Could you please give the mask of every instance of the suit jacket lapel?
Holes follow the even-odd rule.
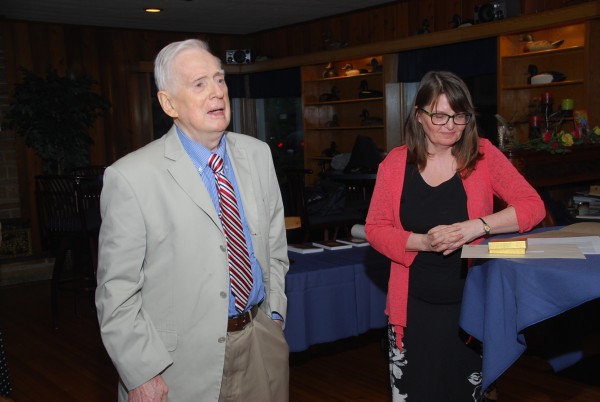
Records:
[[[174,125],[166,135],[165,140],[165,157],[173,162],[167,169],[173,178],[192,200],[196,204],[202,209],[221,230],[221,223],[210,197],[199,174],[181,144]]]

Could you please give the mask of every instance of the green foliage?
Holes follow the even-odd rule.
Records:
[[[91,91],[94,80],[87,76],[77,77],[73,75],[59,76],[56,70],[49,69],[43,78],[24,68],[19,68],[23,74],[23,81],[16,85],[12,97],[6,117],[8,126],[24,137],[26,143],[42,159],[44,174],[59,174],[72,168],[89,164],[88,147],[92,142],[88,130],[99,115],[111,106],[107,99]]]

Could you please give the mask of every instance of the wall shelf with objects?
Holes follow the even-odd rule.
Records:
[[[333,153],[350,153],[357,137],[361,135],[370,137],[379,149],[387,152],[385,104],[385,86],[383,56],[374,56],[302,67],[304,132],[305,156],[305,168],[314,170],[315,175],[306,179],[308,184],[315,183],[318,173],[328,169]]]
[[[498,36],[498,113],[514,125],[516,142],[524,143],[529,140],[530,116],[542,116],[542,131],[549,126],[551,130],[572,131],[575,127],[572,115],[573,110],[585,110],[589,116],[600,116],[600,110],[600,81],[598,77],[600,70],[600,46],[590,39],[600,33],[600,23],[597,19],[584,22],[502,35]],[[561,105],[565,105],[566,111],[561,110]],[[550,117],[546,118],[546,110]]]

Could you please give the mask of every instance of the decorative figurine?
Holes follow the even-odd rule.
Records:
[[[337,74],[335,68],[331,62],[329,62],[325,67],[324,71],[322,73],[322,78],[328,78],[335,77]]]
[[[339,89],[335,86],[333,86],[330,93],[324,93],[320,95],[319,100],[321,102],[327,102],[336,101],[340,100],[339,93]]]
[[[359,98],[372,98],[383,97],[383,93],[381,91],[371,90],[368,88],[368,84],[367,80],[362,80],[360,84],[360,87]]]

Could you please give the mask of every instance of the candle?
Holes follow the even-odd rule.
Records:
[[[574,106],[574,100],[570,98],[566,98],[562,100],[561,105],[561,109],[565,111],[573,110]]]
[[[552,94],[548,92],[546,92],[542,94],[541,101],[542,104],[551,104],[552,102]]]
[[[539,127],[542,119],[540,115],[531,115],[529,119],[530,123],[530,127]]]

